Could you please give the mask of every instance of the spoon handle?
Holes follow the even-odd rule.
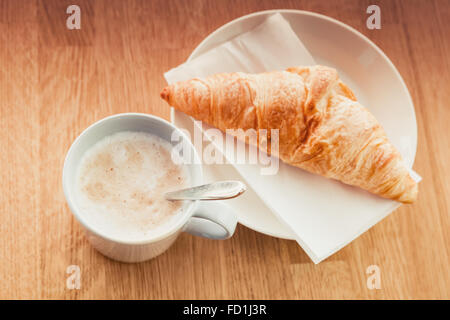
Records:
[[[240,195],[247,190],[245,184],[239,181],[220,181],[212,183],[166,193],[164,197],[168,200],[221,200],[234,198]]]

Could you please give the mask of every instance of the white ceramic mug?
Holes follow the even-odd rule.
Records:
[[[111,116],[98,121],[83,131],[81,135],[74,141],[67,154],[64,164],[62,181],[65,196],[72,213],[84,228],[91,244],[104,255],[116,260],[126,262],[138,262],[150,259],[162,253],[168,249],[182,231],[212,239],[226,239],[233,235],[237,222],[236,216],[227,205],[217,202],[204,202],[194,201],[186,202],[179,218],[165,230],[164,234],[158,234],[143,241],[123,241],[106,234],[87,222],[75,199],[75,185],[77,168],[84,153],[97,142],[106,136],[123,131],[134,131],[147,132],[158,136],[172,143],[171,138],[174,131],[176,131],[182,142],[186,144],[190,150],[191,154],[196,161],[190,164],[185,164],[188,168],[192,185],[202,185],[202,169],[198,155],[194,147],[186,136],[172,124],[160,118],[146,114],[126,113]]]

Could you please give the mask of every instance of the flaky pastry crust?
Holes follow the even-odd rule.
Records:
[[[353,93],[339,78],[336,70],[325,66],[295,67],[282,71],[269,72],[258,74],[232,73],[217,74],[203,79],[197,78],[171,85],[163,89],[160,96],[176,109],[205,122],[224,131],[228,129],[268,129],[279,129],[279,158],[289,164],[326,177],[335,179],[347,184],[356,186],[383,197],[410,204],[417,198],[418,185],[412,178],[400,154],[389,141],[383,129],[372,114],[357,102]],[[266,143],[270,144],[270,137]]]

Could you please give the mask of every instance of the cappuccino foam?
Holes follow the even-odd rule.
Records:
[[[171,158],[172,144],[152,134],[141,132],[124,131],[106,137],[99,141],[85,153],[78,168],[76,185],[77,202],[85,219],[91,224],[108,235],[122,240],[135,241],[144,240],[155,233],[157,229],[166,226],[175,220],[181,213],[182,203],[164,200],[164,193],[189,186],[188,172],[185,167],[175,164]]]

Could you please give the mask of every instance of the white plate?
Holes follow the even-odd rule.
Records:
[[[261,23],[270,15],[279,12],[290,23],[293,30],[304,44],[318,64],[322,64],[336,68],[339,72],[340,76],[354,91],[359,101],[371,111],[382,125],[391,141],[404,157],[407,164],[412,167],[415,157],[417,142],[417,127],[413,103],[404,81],[392,63],[382,51],[366,37],[352,28],[338,21],[328,17],[310,12],[294,10],[270,10],[255,13],[233,20],[215,31],[205,38],[193,52],[188,60],[192,59],[223,42],[249,30]],[[245,196],[233,200],[229,202],[237,211],[239,222],[252,229],[278,238],[295,239],[289,229],[281,223],[261,201],[257,201],[256,194],[250,189]],[[207,167],[205,174],[207,180],[227,179],[240,177],[239,173],[230,165],[225,166]],[[172,121],[177,126],[192,129],[192,119],[182,113],[172,111]],[[256,203],[260,204],[257,209],[249,210],[248,203]]]

